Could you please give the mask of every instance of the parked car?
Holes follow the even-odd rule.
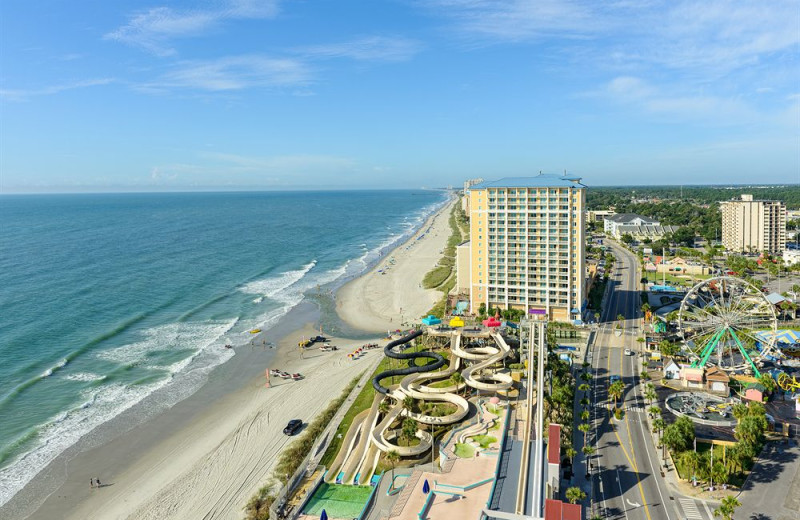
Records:
[[[283,433],[290,436],[295,435],[302,425],[303,421],[299,419],[290,420],[286,427],[284,428]]]
[[[633,354],[632,350],[629,348],[625,348],[624,351],[624,355],[629,356]]]

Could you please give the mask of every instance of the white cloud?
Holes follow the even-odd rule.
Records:
[[[273,0],[260,1],[232,0],[223,4],[220,8],[213,10],[206,9],[176,10],[169,7],[155,7],[131,15],[127,24],[105,35],[106,39],[114,40],[142,48],[159,56],[170,56],[176,53],[175,49],[169,46],[169,42],[174,39],[201,35],[220,24],[223,20],[240,19],[262,19],[274,17],[277,13],[277,2]]]
[[[622,76],[609,81],[599,92],[589,93],[590,97],[603,97],[616,103],[631,106],[648,114],[680,120],[703,120],[715,124],[740,124],[754,121],[759,118],[757,112],[738,99],[709,95],[699,95],[692,92],[681,92],[677,87],[669,89],[659,88],[638,77]]]
[[[53,85],[34,89],[0,89],[0,97],[20,101],[33,97],[57,94],[64,91],[91,87],[107,85],[116,81],[111,78],[97,78]]]
[[[370,36],[347,42],[309,46],[298,49],[299,53],[310,57],[329,58],[348,58],[361,61],[405,61],[410,59],[420,51],[422,47],[419,41],[398,37]]]
[[[311,73],[305,64],[297,60],[282,58],[274,58],[258,55],[229,56],[212,60],[198,60],[179,62],[174,69],[155,81],[140,86],[141,90],[159,91],[177,88],[193,89],[213,92],[234,91],[258,87],[280,87],[304,85],[310,81]]]

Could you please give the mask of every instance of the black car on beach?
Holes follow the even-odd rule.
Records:
[[[287,435],[291,436],[297,433],[297,432],[303,424],[302,420],[298,419],[290,420],[286,427],[284,428],[283,433]]]

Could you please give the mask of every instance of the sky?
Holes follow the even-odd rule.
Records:
[[[195,2],[76,0],[5,1],[0,6],[0,192],[147,191],[254,189],[409,188],[460,185],[467,178],[492,179],[567,171],[582,177],[587,185],[800,183],[800,1],[562,0],[214,0]]]

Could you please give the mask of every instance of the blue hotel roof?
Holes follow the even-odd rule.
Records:
[[[504,178],[494,181],[486,181],[472,186],[468,189],[504,188],[513,187],[513,188],[554,187],[575,187],[582,188],[586,186],[580,183],[580,177],[572,175],[542,174],[531,177],[510,177]]]

